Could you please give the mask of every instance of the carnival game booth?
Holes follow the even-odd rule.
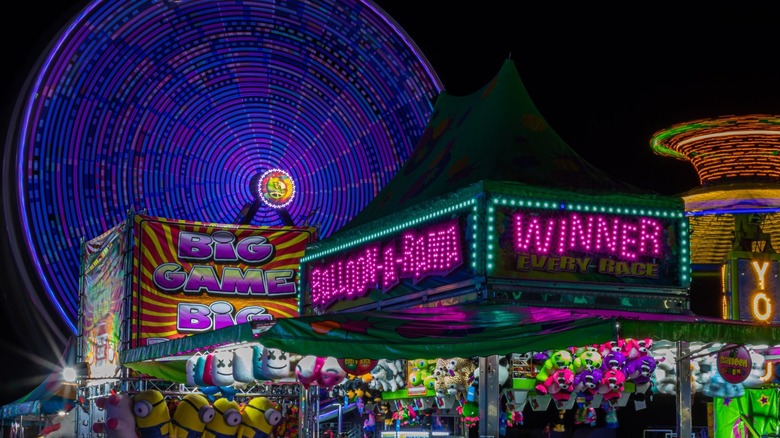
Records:
[[[775,325],[754,325],[696,316],[689,312],[689,276],[688,225],[680,199],[658,195],[614,181],[581,159],[550,130],[529,99],[512,62],[507,62],[493,81],[475,94],[466,97],[440,96],[434,116],[409,162],[369,206],[339,233],[307,246],[301,261],[301,316],[277,319],[267,330],[259,322],[238,324],[157,344],[148,343],[120,352],[122,364],[145,373],[153,369],[176,369],[180,380],[187,373],[185,357],[201,350],[210,354],[242,343],[299,356],[294,380],[308,389],[300,394],[300,435],[319,436],[318,399],[319,380],[324,364],[333,358],[341,369],[355,371],[360,364],[371,374],[373,361],[405,361],[404,388],[384,388],[367,401],[389,405],[397,425],[411,406],[446,410],[466,407],[470,396],[480,408],[460,415],[483,435],[499,436],[499,414],[512,394],[515,411],[547,411],[538,397],[545,397],[555,415],[576,409],[577,397],[551,402],[553,392],[538,377],[545,363],[558,352],[631,340],[673,341],[679,406],[678,431],[690,430],[690,354],[715,355],[710,343],[769,345],[779,334]],[[477,360],[481,371],[473,395],[463,388],[451,398],[431,394],[418,372],[441,359]],[[616,410],[624,403],[641,401],[634,390],[612,393],[606,409]],[[512,379],[509,387],[500,377],[501,356],[513,361],[513,372],[531,372]],[[694,341],[707,345],[690,349]]]
[[[680,314],[666,314],[623,311],[541,307],[482,303],[431,308],[425,307],[377,312],[371,311],[305,316],[278,320],[270,329],[246,323],[184,338],[125,351],[121,358],[129,368],[141,370],[181,366],[195,352],[219,351],[218,346],[262,345],[266,349],[304,353],[295,370],[296,381],[311,390],[301,392],[304,402],[298,416],[300,436],[321,436],[318,389],[336,390],[350,383],[321,380],[324,369],[340,366],[352,373],[387,380],[381,363],[402,361],[403,382],[393,391],[346,396],[361,408],[368,437],[399,431],[408,434],[434,432],[456,434],[479,426],[478,422],[504,419],[519,428],[522,421],[532,425],[534,415],[554,421],[560,411],[566,412],[562,428],[569,432],[578,428],[590,429],[595,411],[636,408],[632,423],[640,423],[641,405],[652,407],[651,394],[676,394],[678,373],[691,383],[691,392],[716,399],[715,409],[736,419],[749,414],[754,421],[764,421],[763,432],[778,425],[771,415],[756,415],[776,404],[775,389],[761,389],[765,375],[758,346],[780,335],[780,328]],[[544,364],[532,375],[527,371],[533,360],[531,352],[571,351],[571,347],[610,344],[609,340],[646,339],[657,336],[651,351],[632,363],[659,364],[649,375],[629,371],[633,365],[623,367],[625,379],[618,387],[575,388],[567,391],[549,385],[545,394],[536,387],[546,383],[537,377]],[[421,393],[412,376],[423,367],[414,358],[438,357],[487,358],[497,356],[513,359],[507,363],[499,360],[496,370],[498,411],[484,419],[488,398],[490,371],[454,394]],[[732,351],[715,339],[729,339],[736,344],[757,346],[749,353],[757,367],[739,368],[738,362],[718,364],[719,353]],[[690,339],[690,373],[673,365],[686,359],[678,356],[677,343],[662,339]],[[425,425],[423,416],[428,407],[445,418],[456,418],[459,425],[443,420],[441,430],[434,429],[435,422]],[[727,376],[742,373],[744,386],[713,378],[719,368]],[[318,357],[324,364],[317,372],[312,369]],[[374,392],[373,379],[367,382],[366,391]],[[324,365],[334,358],[339,365]],[[584,367],[576,373],[587,376]],[[575,413],[583,416],[579,425]],[[502,378],[502,370],[511,374]]]
[[[280,319],[298,316],[299,283],[298,264],[306,245],[315,239],[314,229],[307,227],[263,227],[175,220],[132,213],[127,220],[82,245],[81,309],[78,359],[85,365],[86,373],[80,380],[79,394],[87,406],[79,425],[79,436],[91,436],[105,426],[108,417],[112,416],[113,403],[123,406],[129,403],[122,400],[142,394],[164,397],[172,412],[183,397],[201,396],[210,403],[220,398],[231,401],[239,394],[247,401],[253,398],[267,399],[283,408],[292,408],[291,400],[297,401],[297,385],[291,372],[277,379],[273,385],[263,385],[253,378],[250,383],[239,386],[214,378],[225,355],[198,354],[190,363],[190,375],[186,373],[188,363],[167,362],[164,366],[135,370],[123,365],[121,357],[124,352],[145,346],[159,345],[247,322],[268,323]],[[192,372],[199,369],[197,382]]]
[[[688,224],[681,199],[662,195],[615,180],[580,157],[548,126],[528,95],[512,60],[506,60],[492,80],[481,89],[467,96],[452,96],[444,92],[437,98],[435,111],[410,159],[374,200],[346,226],[328,238],[309,245],[302,260],[302,315],[364,311],[381,311],[420,307],[434,308],[473,303],[510,303],[514,305],[632,311],[665,314],[684,314],[689,310],[688,291],[690,280]],[[482,435],[498,435],[494,427],[480,431]],[[514,352],[534,350],[514,345]]]
[[[690,311],[690,232],[682,198],[659,195],[615,180],[586,162],[557,136],[532,103],[512,61],[507,60],[490,83],[471,95],[456,97],[443,92],[419,144],[404,167],[360,214],[334,235],[308,246],[302,261],[302,316],[363,312],[384,312],[421,307],[433,317],[443,308],[470,304],[549,308],[586,312],[592,316],[611,311],[637,312],[643,318],[696,318]],[[678,341],[683,376],[687,374],[690,341],[733,343],[744,337],[740,330],[754,331],[750,324],[733,326],[734,338],[690,333],[663,334],[663,324],[652,324],[641,333],[623,334],[622,338]],[[680,387],[678,427],[681,434],[690,433],[690,387]],[[503,353],[553,352],[555,348],[581,348],[592,342],[583,340],[563,346],[534,349],[512,341]],[[498,382],[494,381],[484,399],[481,412],[499,412]],[[498,435],[498,415],[479,418],[480,435]],[[480,356],[480,369],[498,369],[498,356]],[[757,344],[772,345],[771,333],[764,332],[752,340]],[[595,342],[620,341],[614,333],[603,333]],[[442,358],[429,353],[404,357],[408,360]],[[490,307],[481,307],[490,316]],[[722,321],[710,318],[708,324]]]

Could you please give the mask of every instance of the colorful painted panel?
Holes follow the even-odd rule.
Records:
[[[128,236],[126,222],[121,222],[101,235],[86,242],[83,247],[82,264],[83,274],[81,284],[82,329],[84,346],[83,360],[89,364],[90,378],[99,380],[87,380],[87,384],[101,384],[99,378],[116,378],[119,366],[118,353],[120,346],[120,328],[125,309],[126,283],[126,255]]]
[[[134,222],[135,235],[133,293],[133,345],[141,345],[203,332],[249,321],[274,319],[298,316],[299,282],[298,266],[306,245],[313,240],[314,230],[310,228],[237,226],[173,220],[137,215]]]

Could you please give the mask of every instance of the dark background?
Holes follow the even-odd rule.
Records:
[[[674,124],[702,118],[755,113],[780,114],[780,66],[777,59],[780,28],[775,22],[776,11],[740,5],[739,9],[686,10],[653,2],[652,8],[633,3],[630,10],[585,5],[572,8],[556,2],[549,6],[494,0],[467,3],[436,1],[413,2],[385,0],[376,2],[408,33],[431,63],[450,94],[469,94],[489,82],[506,58],[513,58],[532,99],[551,127],[582,157],[616,178],[668,195],[680,194],[698,185],[698,177],[689,163],[654,155],[648,143],[653,134]],[[3,354],[0,382],[0,404],[11,402],[34,387],[54,362],[67,334],[62,323],[41,324],[30,316],[33,311],[52,312],[45,300],[35,304],[24,289],[37,286],[21,284],[15,279],[12,256],[3,252],[0,340]],[[2,31],[4,52],[1,131],[6,129],[21,88],[50,42],[84,4],[17,2]],[[695,280],[692,290],[692,310],[704,314],[713,313],[711,294],[717,293],[717,285]],[[46,332],[60,332],[54,341],[44,340]]]

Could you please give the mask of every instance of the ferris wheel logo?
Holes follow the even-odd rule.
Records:
[[[284,208],[293,200],[295,193],[295,186],[293,181],[288,173],[280,169],[270,169],[261,176],[258,186],[260,197],[263,203],[272,208]]]

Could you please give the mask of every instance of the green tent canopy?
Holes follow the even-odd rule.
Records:
[[[614,178],[588,162],[568,145],[547,123],[528,93],[513,60],[506,59],[490,82],[476,92],[463,96],[455,96],[444,91],[437,97],[433,113],[416,147],[402,168],[364,209],[331,237],[342,238],[371,223],[403,214],[460,190],[482,182],[515,185],[526,188],[575,192],[592,196],[632,196],[662,202],[682,203],[679,198],[668,197]]]
[[[53,414],[63,411],[67,411],[75,405],[76,395],[76,386],[66,384],[62,381],[60,369],[56,369],[49,374],[38,386],[25,395],[11,403],[2,406],[2,418],[11,418],[26,415],[44,415]],[[61,359],[61,364],[75,363],[75,349],[72,338],[67,344]]]
[[[748,344],[772,344],[774,339],[780,339],[780,325],[758,325],[685,314],[663,314],[572,308],[524,307],[500,304],[475,304],[444,307],[428,307],[378,312],[351,312],[280,319],[269,329],[261,333],[254,331],[249,323],[232,326],[206,333],[123,351],[120,355],[123,365],[142,373],[179,382],[185,382],[184,363],[193,354],[232,344],[259,342],[265,346],[303,355],[331,356],[339,358],[400,359],[487,356],[567,348],[606,342],[620,337]]]

